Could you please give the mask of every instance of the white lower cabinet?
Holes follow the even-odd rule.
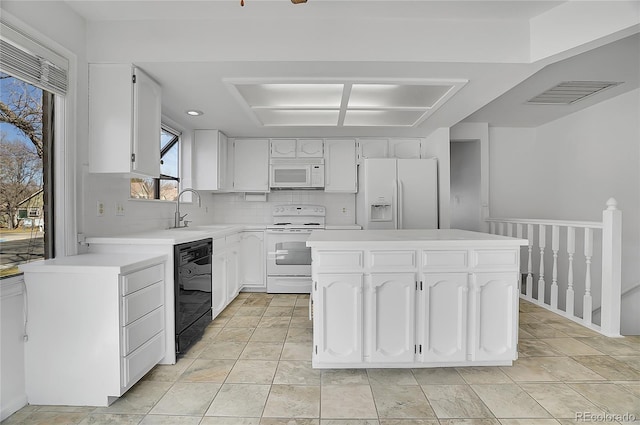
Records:
[[[240,237],[240,233],[236,233],[225,237],[220,237],[213,240],[212,277],[212,315],[214,319],[219,314],[238,296],[241,286],[241,263],[240,254],[241,248]]]
[[[492,359],[511,359],[516,349],[517,339],[518,300],[517,287],[514,283],[518,281],[518,274],[511,272],[483,272],[472,275],[473,282],[471,296],[471,323],[473,327],[471,331],[472,339],[471,355],[473,360],[479,361]]]
[[[226,264],[227,274],[226,278],[227,292],[227,306],[238,295],[240,288],[240,234],[235,234],[226,237]]]
[[[466,249],[445,250],[397,248],[347,249],[342,245],[334,250],[312,248],[314,341],[313,366],[318,368],[369,367],[427,367],[446,366],[509,365],[517,358],[518,294],[518,248],[482,250]]]
[[[240,236],[240,284],[243,291],[266,291],[266,281],[265,277],[266,273],[266,255],[264,245],[264,231],[243,231]]]
[[[462,361],[467,360],[467,345],[468,273],[428,273],[423,275],[420,297],[420,331],[422,344],[419,349],[423,361],[433,362]]]
[[[327,274],[318,277],[314,290],[314,310],[321,312],[322,320],[314,320],[315,359],[321,362],[336,363],[346,363],[361,362],[363,358],[363,325],[364,283],[362,274]]]
[[[371,337],[368,342],[369,352],[369,359],[373,362],[413,362],[415,354],[416,313],[416,277],[414,273],[374,273],[369,276],[370,282],[368,286],[370,297],[366,305],[370,307],[367,316],[367,335]]]
[[[29,404],[106,406],[122,395],[156,365],[165,356],[165,284],[164,273],[166,256],[158,257],[110,254],[85,254],[20,266],[24,272],[28,296],[27,312],[29,317],[28,336],[25,345],[25,377],[27,397]]]
[[[212,273],[212,317],[214,318],[223,311],[227,304],[227,273],[226,246],[225,237],[214,239],[213,244]]]

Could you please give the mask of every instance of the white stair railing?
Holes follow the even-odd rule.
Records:
[[[607,207],[603,212],[603,222],[527,219],[488,218],[490,233],[508,236],[516,235],[528,239],[528,246],[523,248],[521,265],[526,268],[523,288],[521,288],[521,297],[562,315],[602,334],[613,337],[620,336],[621,274],[621,258],[622,216],[614,198],[607,200]],[[584,263],[575,257],[577,244],[582,244]],[[592,316],[594,308],[599,310],[600,323],[594,323]],[[550,252],[546,250],[548,233],[551,235]],[[600,270],[601,280],[594,278],[593,270]],[[534,278],[533,270],[538,270],[537,285],[533,286]],[[535,247],[539,250],[539,255],[533,255]],[[583,233],[576,234],[576,229],[584,229]],[[548,283],[545,277],[551,275],[551,279]],[[582,304],[575,305],[577,300],[582,300]],[[582,297],[576,296],[576,292],[582,293]],[[594,259],[594,252],[599,254]]]

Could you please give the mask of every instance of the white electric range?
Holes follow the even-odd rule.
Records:
[[[266,235],[267,253],[267,293],[311,293],[311,249],[306,246],[306,242],[311,232],[325,230],[325,207],[318,205],[278,205],[273,208],[273,224],[267,227]]]

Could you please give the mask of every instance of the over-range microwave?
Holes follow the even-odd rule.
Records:
[[[274,189],[320,189],[324,188],[324,159],[320,158],[307,158],[305,159],[271,159],[270,164],[270,187]]]

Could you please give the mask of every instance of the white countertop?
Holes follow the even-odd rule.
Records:
[[[266,225],[228,224],[217,224],[215,225],[207,225],[169,229],[161,229],[123,235],[105,236],[94,236],[86,237],[85,241],[89,244],[133,244],[150,245],[179,244],[207,238],[215,239],[221,237],[244,230],[260,230],[265,229]]]
[[[527,240],[485,233],[454,229],[434,229],[424,230],[404,229],[402,230],[326,230],[322,232],[313,232],[307,242],[307,246],[318,248],[342,247],[361,248],[365,246],[378,245],[391,248],[406,247],[419,247],[427,245],[436,245],[440,247],[466,247],[472,244],[476,246],[503,246],[508,245],[519,246],[528,244]]]
[[[151,245],[174,245],[209,238],[213,239],[222,237],[245,230],[266,230],[267,224],[250,224],[219,224],[192,226],[174,229],[160,229],[122,235],[102,236],[87,236],[84,241],[89,244],[128,244]],[[354,225],[327,225],[326,230],[355,231],[360,230],[361,226],[353,224]]]
[[[20,265],[19,267],[21,271],[29,273],[47,273],[56,272],[79,273],[92,273],[101,272],[126,273],[153,265],[161,263],[167,260],[167,255],[149,254],[118,254],[96,253],[87,253],[78,255],[33,262]]]

